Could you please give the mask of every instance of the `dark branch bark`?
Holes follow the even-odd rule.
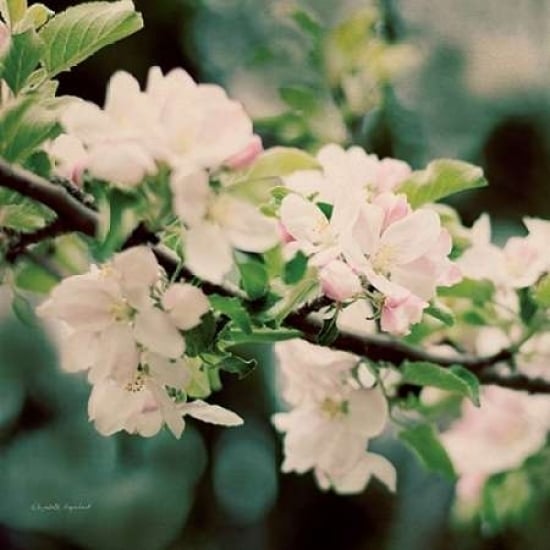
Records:
[[[453,357],[440,356],[382,335],[358,335],[347,332],[340,332],[330,348],[349,352],[377,361],[387,362],[398,366],[407,361],[427,361],[446,367],[459,364],[479,375],[481,382],[536,393],[550,393],[550,383],[543,380],[533,379],[520,375],[505,377],[496,374],[489,369],[498,363],[511,361],[513,354],[511,350],[504,350],[491,356],[481,357],[459,354]],[[51,183],[29,172],[12,167],[0,159],[0,185],[16,191],[49,207],[56,213],[60,221],[53,233],[76,231],[94,237],[99,222],[97,214],[66,191],[63,187]],[[149,244],[169,276],[179,271],[180,276],[186,279],[193,279],[193,274],[180,265],[178,258],[172,253],[157,244],[158,239],[141,225],[129,238],[126,246]],[[295,313],[288,316],[284,323],[286,327],[298,329],[307,341],[316,344],[321,322],[308,315],[330,304],[324,297],[312,303],[304,306]],[[202,288],[208,294],[214,293],[226,296],[236,296],[236,291],[225,287],[204,282]],[[49,237],[46,227],[43,237]],[[35,233],[33,239],[39,236]]]

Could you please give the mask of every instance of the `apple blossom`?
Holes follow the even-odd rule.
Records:
[[[550,268],[547,251],[548,238],[550,234],[550,222],[528,218],[523,220],[530,233],[525,237],[510,237],[502,249],[491,242],[490,221],[488,215],[482,215],[473,225],[470,232],[471,245],[459,259],[458,263],[466,276],[475,279],[487,279],[495,283],[498,287],[517,288],[525,288],[535,283],[540,276]]]
[[[395,485],[395,471],[389,462],[382,457],[366,452],[367,440],[380,434],[384,428],[388,413],[387,401],[379,387],[363,388],[354,377],[353,371],[358,363],[358,358],[350,354],[332,351],[298,340],[276,344],[276,351],[283,380],[283,396],[293,407],[290,411],[274,415],[273,422],[278,430],[285,433],[284,440],[285,458],[282,467],[283,472],[295,471],[300,474],[312,469],[320,486],[325,489],[331,488],[340,493],[352,493],[361,491],[373,474],[393,489]]]
[[[238,197],[231,194],[231,185],[216,191],[210,186],[207,171],[196,171],[191,166],[181,167],[171,177],[174,209],[185,227],[183,235],[185,243],[185,262],[189,269],[198,276],[215,283],[221,283],[233,266],[233,249],[251,252],[264,252],[278,243],[280,238],[276,221],[263,215],[256,206]]]
[[[442,434],[442,441],[454,464],[460,478],[457,488],[460,497],[470,500],[477,500],[484,482],[490,475],[519,467],[527,457],[535,453],[544,445],[550,424],[550,400],[545,396],[530,396],[525,393],[492,386],[483,389],[481,396],[481,407],[476,407],[469,401],[463,402],[461,418]]]
[[[334,193],[341,189],[358,191],[366,199],[371,199],[379,193],[392,191],[401,183],[409,177],[412,172],[407,164],[399,160],[388,158],[380,160],[376,155],[368,155],[362,148],[354,146],[346,150],[335,144],[330,144],[321,148],[316,157],[320,165],[320,170],[298,171],[284,178],[285,184],[288,188],[307,197],[315,195],[318,201],[334,202]]]
[[[82,183],[82,177],[88,158],[88,154],[81,141],[73,135],[62,134],[45,146],[45,150],[53,161],[53,171],[58,176],[69,180],[76,185],[80,186]]]
[[[165,422],[176,437],[180,437],[184,427],[183,416],[187,414],[208,422],[237,426],[240,420],[235,414],[222,408],[204,403],[179,402],[166,390],[185,391],[192,379],[197,360],[185,357],[185,338],[181,332],[195,328],[210,308],[207,298],[200,289],[184,283],[168,285],[153,253],[147,247],[136,247],[115,255],[109,263],[88,273],[67,278],[55,288],[48,300],[39,307],[38,313],[43,317],[60,321],[63,336],[60,343],[62,366],[71,372],[89,369],[89,379],[93,386],[89,404],[89,417],[94,421],[99,432],[107,436],[121,430],[148,436],[155,435]]]

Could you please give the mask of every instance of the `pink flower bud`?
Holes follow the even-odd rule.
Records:
[[[263,145],[260,136],[254,134],[248,145],[241,151],[232,156],[225,161],[225,165],[230,168],[236,170],[245,168],[251,165],[257,157],[263,150]]]
[[[428,304],[413,294],[408,294],[400,296],[389,296],[385,299],[382,311],[381,320],[381,327],[383,331],[397,335],[404,335],[409,333],[411,326],[421,320],[423,310]]]
[[[357,296],[362,290],[362,286],[359,278],[347,264],[339,260],[333,260],[320,270],[319,277],[323,293],[328,297],[336,301],[343,301]]]

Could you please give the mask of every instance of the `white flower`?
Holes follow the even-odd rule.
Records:
[[[373,474],[393,489],[395,482],[395,470],[383,457],[366,452],[368,439],[379,435],[384,428],[388,413],[387,401],[379,387],[372,388],[372,379],[367,380],[369,388],[362,387],[360,380],[366,380],[366,375],[357,380],[354,373],[359,362],[359,358],[347,353],[334,351],[299,340],[278,343],[275,348],[283,381],[282,396],[293,408],[288,412],[275,414],[272,421],[278,430],[285,433],[283,471],[302,473],[313,470],[320,486],[324,488],[333,488],[338,492],[345,493],[360,492]]]
[[[79,101],[71,103],[61,117],[61,123],[68,134],[77,138],[83,143],[89,154],[86,167],[94,176],[122,186],[134,186],[141,182],[145,176],[156,174],[155,158],[158,154],[158,144],[162,142],[162,131],[155,117],[156,112],[150,98],[140,91],[138,82],[126,72],[116,72],[109,82],[104,110],[89,102]]]
[[[377,469],[378,463],[372,465],[366,452],[367,440],[381,433],[385,425],[388,413],[386,400],[379,388],[352,390],[345,396],[327,396],[321,401],[306,401],[289,412],[275,414],[272,420],[279,431],[285,432],[284,445],[285,457],[281,471],[302,473],[313,470],[322,487],[333,486],[341,492],[351,493],[363,490],[371,475],[379,473],[388,486],[393,487],[393,467],[387,463],[383,473]]]
[[[156,108],[159,124],[163,130],[165,160],[175,167],[183,163],[206,169],[215,169],[247,148],[254,140],[252,124],[241,104],[228,98],[224,90],[219,86],[207,84],[196,84],[188,74],[181,69],[176,69],[163,76],[159,68],[154,66],[149,73],[146,94]]]
[[[358,358],[352,354],[330,350],[299,339],[276,343],[274,347],[278,363],[282,389],[282,396],[288,404],[297,405],[309,399],[322,399],[326,396],[339,391],[343,383],[350,377],[351,371],[358,363]]]
[[[362,148],[355,146],[346,150],[335,144],[329,144],[320,149],[316,157],[319,162],[321,170],[298,171],[284,178],[285,184],[288,188],[307,197],[314,195],[316,200],[330,203],[334,202],[335,194],[343,190],[350,192],[358,192],[363,200],[372,198],[378,194],[394,190],[397,186],[409,177],[412,171],[408,165],[401,161],[389,158],[381,160],[375,155],[368,155]]]
[[[249,252],[264,252],[278,243],[280,238],[276,222],[262,214],[256,206],[232,195],[230,186],[217,192],[210,188],[208,175],[205,170],[195,171],[192,166],[186,165],[174,173],[171,178],[171,184],[173,195],[174,210],[185,225],[184,237],[185,241],[185,261],[190,270],[199,277],[219,284],[233,267],[233,250],[237,249]]]
[[[523,392],[515,391],[493,386],[483,388],[481,395],[481,407],[477,408],[466,399],[463,404],[462,415],[442,436],[442,441],[453,462],[458,473],[461,477],[458,488],[459,494],[470,498],[479,497],[479,493],[473,490],[476,486],[480,491],[483,481],[493,474],[519,467],[527,457],[539,450],[545,444],[550,418],[550,400],[545,396],[531,396]]]
[[[530,286],[535,283],[540,276],[550,268],[550,262],[548,258],[547,247],[550,236],[550,222],[529,218],[523,220],[529,231],[528,237],[510,237],[502,249],[491,243],[491,232],[489,215],[484,214],[475,222],[470,231],[471,245],[457,261],[465,276],[475,279],[488,279],[499,287],[508,288],[522,288]]]

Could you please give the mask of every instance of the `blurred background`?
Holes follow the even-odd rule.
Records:
[[[325,142],[356,143],[382,156],[396,156],[420,168],[433,158],[454,157],[483,165],[491,187],[462,194],[454,203],[468,224],[485,210],[496,220],[497,239],[520,230],[523,215],[550,217],[550,0],[383,0],[376,12],[371,2],[360,0],[135,0],[145,19],[145,30],[98,55],[61,78],[61,92],[103,103],[107,80],[116,69],[127,69],[145,83],[148,67],[159,64],[165,71],[181,65],[200,81],[219,82],[247,107],[266,146],[277,143],[315,149]],[[9,314],[8,296],[0,297],[0,550],[301,550],[548,549],[550,503],[540,503],[497,535],[481,528],[477,522],[463,523],[452,511],[453,486],[423,470],[414,457],[388,434],[375,445],[396,464],[400,483],[395,496],[373,481],[362,496],[340,497],[318,491],[311,476],[279,475],[280,440],[270,425],[270,415],[282,406],[277,400],[275,374],[269,349],[242,350],[260,356],[261,367],[243,381],[224,378],[225,390],[217,399],[247,419],[243,428],[229,429],[189,424],[180,442],[165,433],[149,440],[123,435],[101,438],[87,421],[88,386],[83,378],[60,373],[48,331],[32,322],[25,325]],[[58,0],[50,6],[57,11],[72,3]]]

